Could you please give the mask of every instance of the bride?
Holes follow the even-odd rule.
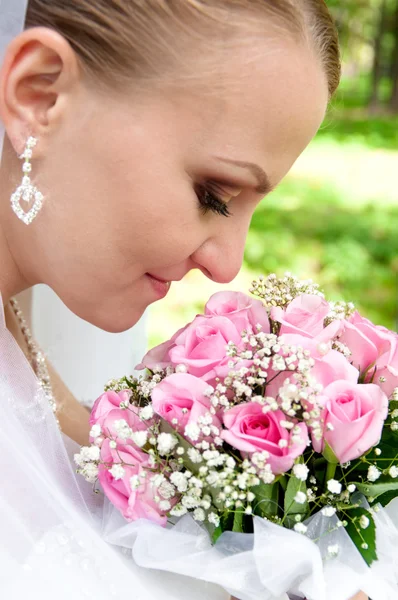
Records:
[[[105,542],[101,529],[102,501],[86,483],[76,478],[69,458],[74,442],[85,443],[88,437],[88,415],[62,383],[33,340],[14,295],[40,282],[49,285],[74,314],[104,330],[120,333],[135,324],[149,304],[164,297],[172,283],[195,267],[217,282],[229,282],[240,269],[248,225],[257,203],[278,184],[320,127],[329,100],[338,85],[340,70],[337,34],[323,0],[211,0],[29,0],[5,0],[1,3],[2,61],[0,80],[0,115],[5,134],[0,177],[0,399],[2,411],[0,443],[1,488],[0,499],[0,589],[2,598],[71,599],[122,597],[127,593],[136,600],[192,598],[205,599],[227,598],[226,592],[214,585],[139,568],[124,551]]]

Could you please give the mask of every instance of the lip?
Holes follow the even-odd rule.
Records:
[[[159,299],[164,298],[167,294],[171,286],[171,282],[160,279],[146,272],[146,276],[151,284]]]

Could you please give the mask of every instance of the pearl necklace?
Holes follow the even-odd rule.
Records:
[[[17,319],[22,333],[28,349],[29,357],[29,361],[44,393],[45,397],[54,413],[57,411],[57,405],[54,397],[49,373],[45,357],[42,351],[38,345],[34,340],[26,321],[17,301],[15,298],[11,298],[10,304]]]

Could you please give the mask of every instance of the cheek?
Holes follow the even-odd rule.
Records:
[[[156,178],[151,180],[141,180],[137,178],[133,181],[129,181],[126,187],[128,191],[121,193],[121,202],[124,207],[122,213],[117,215],[116,233],[115,237],[117,246],[121,254],[127,257],[130,265],[139,264],[144,264],[157,269],[178,264],[185,260],[203,243],[205,234],[204,226],[193,195],[193,191],[183,182],[177,180],[175,185],[166,185]],[[168,177],[165,172],[163,181]]]
[[[90,278],[117,274],[120,281],[134,278],[152,269],[177,264],[186,259],[200,245],[203,228],[196,205],[189,192],[181,190],[176,192],[159,183],[156,178],[151,180],[136,178],[119,178],[113,173],[103,173],[101,178],[95,177],[95,184],[99,187],[94,204],[92,192],[93,183],[87,182],[86,189],[82,191],[83,200],[78,216],[70,213],[64,216],[66,222],[65,229],[74,232],[69,238],[69,242],[74,268],[78,265],[84,268]],[[84,257],[80,252],[84,245]]]

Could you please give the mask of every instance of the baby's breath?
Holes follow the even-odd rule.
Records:
[[[293,300],[297,297],[303,294],[310,294],[324,297],[323,293],[319,290],[319,285],[310,280],[302,281],[296,277],[289,273],[285,273],[285,277],[278,278],[274,273],[265,278],[261,277],[252,282],[251,293],[262,299],[266,307],[278,306],[284,308]]]

